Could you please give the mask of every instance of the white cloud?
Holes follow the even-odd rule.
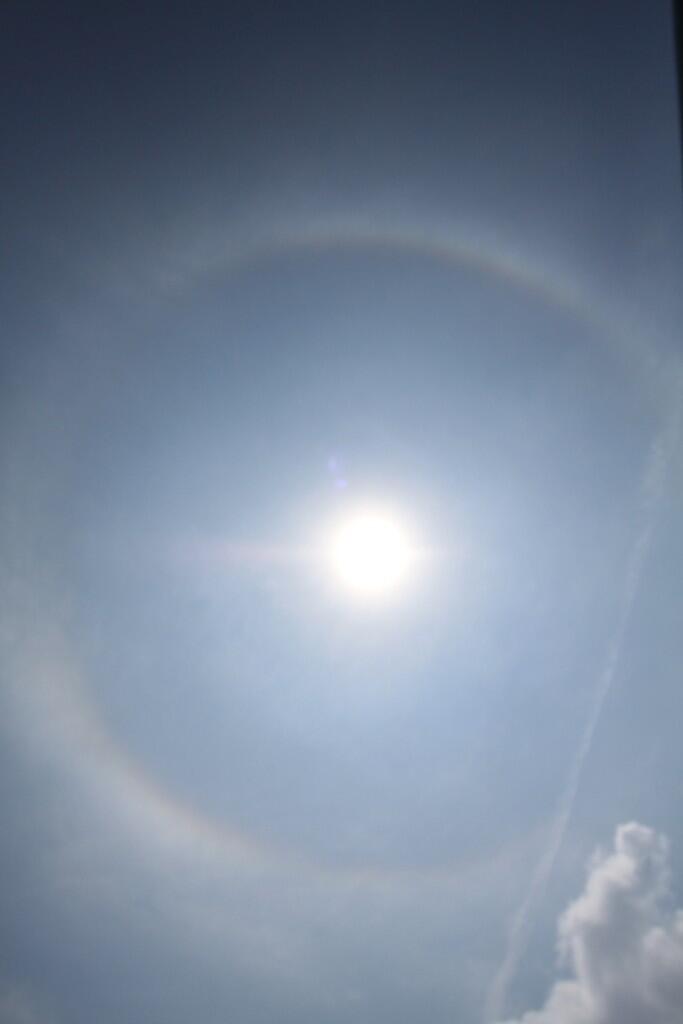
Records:
[[[599,674],[587,717],[554,818],[547,847],[543,852],[512,923],[503,960],[494,977],[486,998],[485,1020],[494,1021],[501,1017],[509,986],[527,949],[533,913],[546,888],[571,817],[583,770],[606,701],[618,670],[621,653],[654,533],[659,507],[664,496],[669,468],[679,443],[683,402],[683,366],[677,365],[674,380],[674,402],[650,451],[640,487],[640,519],[638,532],[629,557],[619,615],[602,670]]]
[[[561,916],[558,930],[561,962],[569,967],[570,978],[555,983],[542,1010],[525,1013],[519,1021],[507,1024],[680,1024],[683,1020],[683,910],[666,910],[669,877],[667,840],[652,830],[637,823],[623,824],[616,830],[614,852],[595,856],[583,893]]]

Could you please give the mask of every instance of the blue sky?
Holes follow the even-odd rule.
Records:
[[[681,454],[680,164],[669,4],[506,5],[231,5],[219,10],[143,5],[107,15],[73,5],[60,12],[32,3],[9,9],[2,45],[8,80],[3,188],[8,259],[3,281],[2,516],[2,962],[0,1018],[8,1024],[97,1021],[442,1021],[543,1024],[674,1024],[683,978],[680,696]],[[320,539],[371,503],[397,517],[423,552],[401,590],[373,602],[355,599],[332,573]]]

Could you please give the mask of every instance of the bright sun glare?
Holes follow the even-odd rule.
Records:
[[[407,534],[400,524],[388,515],[377,512],[362,512],[353,515],[340,526],[333,537],[330,553],[333,567],[337,577],[349,590],[361,597],[378,597],[391,594],[405,580],[414,557],[414,552]]]

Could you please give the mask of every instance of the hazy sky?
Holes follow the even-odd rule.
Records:
[[[3,243],[0,438],[2,659],[0,1024],[225,1024],[443,1024],[677,1024],[683,995],[683,721],[681,352],[681,192],[675,74],[669,3],[518,3],[267,3],[98,5],[5,3],[0,18]],[[398,521],[419,553],[401,586],[370,601],[347,589],[328,563],[328,536],[370,505]]]

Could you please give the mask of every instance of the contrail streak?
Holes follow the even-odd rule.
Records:
[[[545,889],[563,841],[573,809],[585,760],[590,750],[603,707],[615,677],[626,632],[635,603],[644,567],[649,551],[668,472],[680,435],[683,373],[679,367],[676,377],[675,395],[670,414],[653,444],[648,457],[640,489],[639,529],[628,562],[626,577],[617,623],[597,683],[586,721],[555,814],[548,843],[539,860],[524,898],[511,923],[505,955],[491,985],[486,999],[484,1017],[487,1022],[499,1021],[502,1017],[508,989],[528,945],[532,915]]]

